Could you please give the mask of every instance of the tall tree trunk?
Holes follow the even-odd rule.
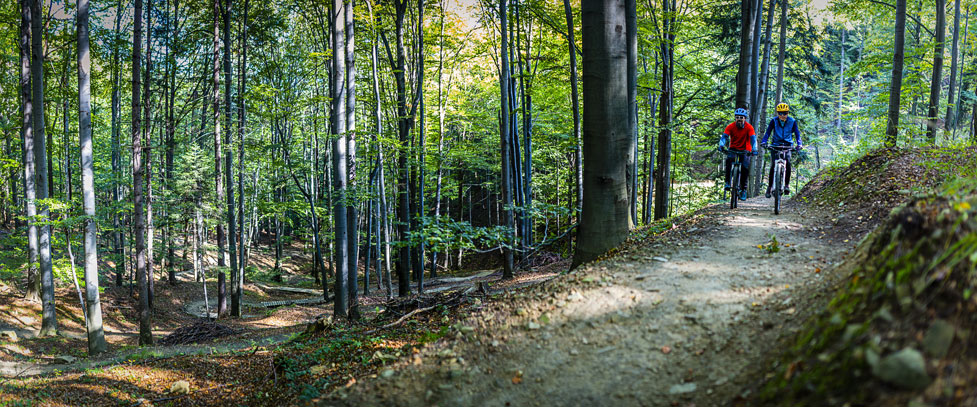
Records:
[[[779,104],[783,102],[783,88],[784,62],[786,50],[787,20],[787,15],[788,5],[787,0],[782,0],[781,5],[780,28],[780,39],[778,59],[777,87],[776,90],[776,104]]]
[[[136,261],[136,268],[139,290],[138,310],[140,334],[139,345],[152,345],[153,343],[147,274],[147,264],[144,203],[143,188],[144,174],[141,129],[142,124],[141,83],[142,5],[142,0],[135,0],[132,66],[132,123],[131,127],[132,147],[134,222]]]
[[[760,103],[759,90],[759,77],[760,51],[762,30],[763,4],[763,0],[753,0],[752,7],[752,25],[753,29],[752,38],[751,58],[750,81],[750,111],[749,122],[756,126],[759,115],[763,107]],[[751,195],[754,191],[750,191]]]
[[[49,163],[45,143],[44,90],[44,74],[43,70],[44,56],[42,21],[42,6],[40,0],[31,0],[31,32],[32,55],[31,71],[32,93],[32,119],[34,134],[34,159],[35,163],[36,195],[37,200],[44,200],[50,197],[49,180]],[[53,269],[51,255],[51,224],[40,226],[38,233],[38,253],[40,269],[42,310],[42,325],[39,336],[47,336],[56,335],[58,330],[55,307]],[[37,208],[40,222],[50,220],[50,213],[48,205],[41,203]]]
[[[500,70],[500,140],[501,162],[501,187],[502,199],[505,206],[504,211],[504,229],[503,254],[504,258],[503,269],[503,279],[510,279],[514,277],[514,260],[511,248],[514,243],[513,231],[514,227],[512,207],[512,176],[510,162],[512,158],[510,144],[511,137],[510,116],[510,94],[509,85],[510,81],[509,72],[510,67],[507,36],[508,28],[507,16],[508,12],[507,0],[500,0],[500,6],[499,10],[501,27],[501,34],[500,39],[501,43],[500,52],[501,59]]]
[[[355,63],[354,14],[355,0],[351,0],[344,8],[345,37],[344,44],[345,83],[344,89],[346,93],[345,101],[346,105],[345,114],[346,126],[348,187],[356,192],[356,171],[357,167],[355,114],[356,94],[355,78],[356,74]],[[358,207],[359,201],[354,193],[347,204],[347,235],[348,243],[347,250],[348,272],[346,288],[348,293],[348,317],[354,320],[359,319],[357,274],[359,253],[358,236]],[[423,111],[421,117],[423,119]]]
[[[841,30],[841,43],[840,41],[841,54],[839,66],[839,91],[836,126],[839,131],[839,134],[843,136],[842,121],[844,93],[844,80],[845,58],[845,42],[846,30],[843,24]]]
[[[220,118],[221,110],[220,80],[221,68],[221,61],[219,57],[221,45],[220,24],[220,17],[222,13],[221,0],[212,0],[213,24],[213,47],[212,94],[213,113],[212,120],[214,124],[214,149],[215,169],[214,178],[215,182],[216,198],[215,206],[219,207],[225,200],[224,171],[222,160],[224,151]],[[227,266],[226,233],[224,222],[217,221],[218,266],[223,267]]]
[[[404,21],[406,13],[407,0],[393,0],[396,13],[395,19],[396,41],[396,61],[394,73],[396,83],[398,128],[399,142],[397,165],[397,192],[398,196],[397,221],[397,227],[400,238],[406,241],[410,231],[411,219],[410,201],[408,191],[409,167],[408,169],[409,127],[406,105],[406,64],[404,50]],[[409,270],[411,263],[411,248],[407,245],[402,245],[399,249],[397,262],[398,286],[398,295],[402,297],[408,296],[410,292]]]
[[[737,76],[736,95],[735,108],[744,108],[752,112],[754,106],[750,106],[751,75],[752,77],[751,68],[753,58],[752,54],[753,48],[753,20],[754,15],[753,6],[754,0],[741,0],[741,26],[739,61],[739,66]]]
[[[933,61],[933,71],[930,92],[929,108],[927,118],[927,135],[931,143],[935,143],[937,129],[939,128],[938,119],[940,100],[940,95],[942,88],[942,74],[944,54],[945,38],[945,0],[935,0],[936,10],[935,45]]]
[[[585,110],[583,124],[584,154],[587,164],[584,168],[584,195],[578,243],[573,260],[574,267],[592,260],[626,240],[629,228],[629,210],[627,190],[627,163],[619,158],[627,156],[633,142],[629,119],[628,76],[628,33],[621,30],[622,25],[627,25],[627,0],[606,0],[602,2],[583,2],[582,9],[583,50],[588,50],[583,56]]]
[[[673,90],[674,55],[674,40],[675,36],[673,30],[676,19],[668,13],[674,13],[675,0],[663,0],[662,15],[666,16],[663,20],[663,38],[661,43],[662,65],[662,88],[659,109],[659,129],[655,193],[654,216],[655,220],[667,218],[670,214],[669,205],[670,200],[671,170],[671,154],[672,136],[671,125],[674,99]]]
[[[32,35],[32,13],[31,0],[20,0],[21,12],[20,39],[20,60],[21,68],[20,81],[22,125],[21,132],[23,147],[22,151],[23,155],[25,191],[25,212],[27,217],[28,233],[28,256],[27,283],[25,299],[32,302],[39,302],[41,295],[41,280],[37,266],[38,258],[38,237],[36,195],[35,135],[33,129],[33,96],[31,82],[32,69],[31,57]]]
[[[155,292],[155,271],[154,246],[155,240],[154,235],[155,231],[153,205],[154,200],[152,179],[153,171],[152,167],[153,161],[152,157],[153,149],[152,135],[153,129],[151,87],[153,67],[152,44],[152,18],[153,0],[147,0],[146,23],[146,66],[143,85],[144,91],[142,96],[144,112],[143,116],[145,123],[142,129],[145,144],[148,148],[144,149],[144,170],[146,191],[145,196],[146,212],[146,261],[148,292],[148,300],[150,313],[153,307]]]
[[[564,8],[567,25],[567,41],[569,50],[570,62],[571,97],[573,120],[573,139],[576,143],[574,151],[574,174],[575,182],[576,200],[574,208],[578,214],[582,210],[583,190],[583,167],[581,121],[579,104],[578,80],[575,35],[575,29],[570,1],[564,0]]]
[[[629,204],[629,226],[634,227],[638,224],[637,205],[638,174],[637,170],[638,148],[637,95],[637,23],[636,0],[626,0],[625,4],[627,41],[626,45],[627,55],[627,91],[628,129],[632,147],[628,149],[627,160],[628,165],[627,172],[627,185]]]
[[[224,146],[227,151],[220,151],[224,155],[225,165],[225,171],[227,234],[227,245],[229,256],[231,291],[231,315],[238,318],[242,315],[240,294],[237,288],[239,283],[238,278],[240,274],[237,251],[237,225],[235,217],[235,204],[233,172],[232,125],[232,113],[231,108],[232,90],[231,51],[230,35],[231,27],[230,23],[231,15],[230,11],[232,0],[225,0],[222,10],[223,32],[222,38],[223,56],[224,92],[223,100],[224,104]]]
[[[85,250],[85,289],[86,323],[89,355],[96,355],[107,350],[103,330],[99,291],[97,251],[97,233],[95,221],[95,203],[90,95],[90,80],[91,60],[89,50],[89,0],[78,0],[77,21],[79,104],[79,129],[83,204],[86,217],[84,246]]]
[[[113,243],[116,278],[115,280],[116,286],[121,287],[123,283],[126,266],[126,257],[123,249],[125,236],[121,219],[120,210],[122,203],[122,185],[120,181],[123,175],[121,163],[120,117],[121,103],[120,99],[121,79],[120,51],[121,45],[121,19],[124,6],[120,0],[116,8],[116,15],[112,51],[112,87],[111,106],[112,172],[113,176],[112,187],[112,197],[115,210],[112,211],[113,231]]]
[[[777,0],[770,0],[769,6],[767,11],[766,32],[763,40],[764,46],[763,61],[760,75],[758,79],[758,86],[757,109],[754,110],[759,116],[759,122],[754,124],[758,135],[765,133],[767,122],[767,97],[769,85],[769,77],[772,46],[772,34],[774,15],[776,11]],[[765,163],[765,156],[761,156],[760,159],[753,160],[754,169],[751,173],[753,189],[754,194],[759,192],[762,185]]]
[[[345,27],[344,0],[332,0],[332,33],[333,49],[332,84],[329,89],[332,94],[332,128],[334,136],[332,147],[333,193],[336,199],[334,206],[335,279],[334,317],[345,318],[348,314],[348,294],[347,289],[349,269],[348,224],[346,201],[346,192],[348,175],[347,168],[347,137],[346,96]]]
[[[901,93],[903,74],[906,15],[906,0],[896,0],[895,40],[893,62],[893,67],[890,85],[890,90],[885,145],[890,148],[896,146],[898,133]]]
[[[951,68],[950,79],[948,89],[948,99],[945,123],[946,129],[955,128],[955,120],[953,114],[955,91],[955,87],[957,79],[957,64],[959,49],[958,47],[960,34],[960,8],[961,10],[960,0],[954,0],[954,23],[951,50]]]
[[[238,237],[239,241],[237,253],[238,257],[237,268],[233,270],[235,274],[232,298],[232,314],[234,314],[233,305],[233,297],[237,299],[239,313],[243,294],[245,262],[244,202],[245,198],[243,186],[244,170],[244,146],[245,124],[245,113],[246,109],[245,100],[246,73],[247,65],[249,0],[244,0],[243,17],[239,27],[240,33],[239,45],[240,49],[238,76],[238,185]],[[241,317],[238,313],[234,315]],[[255,192],[258,186],[255,185]]]

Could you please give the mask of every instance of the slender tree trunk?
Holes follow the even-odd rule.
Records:
[[[951,50],[951,68],[950,79],[948,89],[948,99],[945,123],[946,129],[955,128],[955,120],[953,114],[954,105],[956,104],[954,100],[955,96],[955,87],[957,80],[957,71],[958,67],[957,63],[959,50],[958,46],[960,34],[960,11],[961,9],[960,0],[954,0],[954,23]]]
[[[244,170],[244,151],[245,117],[246,105],[245,98],[248,40],[248,24],[249,0],[244,0],[243,17],[240,26],[240,37],[239,42],[240,50],[238,74],[238,176],[238,237],[239,241],[237,254],[238,258],[237,267],[233,270],[235,274],[233,290],[233,297],[237,299],[239,313],[240,312],[243,291],[245,263],[244,202],[245,198],[243,186]],[[240,318],[239,314],[233,314]],[[257,190],[257,184],[254,189]]]
[[[939,127],[938,119],[940,100],[940,95],[942,88],[942,74],[944,54],[945,38],[945,0],[935,0],[936,4],[935,50],[934,48],[932,81],[931,82],[929,108],[927,118],[927,136],[932,144],[936,142],[936,134]]]
[[[753,29],[752,38],[751,58],[750,81],[750,111],[749,122],[756,126],[760,111],[764,107],[760,104],[759,89],[759,77],[760,51],[762,31],[763,4],[763,0],[754,0],[752,4],[752,25]],[[750,191],[751,195],[754,191]]]
[[[132,155],[133,177],[134,225],[136,260],[136,267],[139,290],[138,310],[140,331],[139,345],[152,345],[153,343],[147,274],[147,264],[144,203],[143,188],[144,174],[141,129],[142,124],[141,88],[141,81],[142,7],[142,0],[135,0],[132,66],[132,123],[131,127],[132,143]]]
[[[899,122],[900,104],[903,73],[906,14],[906,0],[896,0],[895,42],[894,49],[892,77],[891,75],[888,114],[885,145],[891,148],[896,146],[897,140]]]
[[[510,163],[510,155],[511,149],[509,145],[511,137],[510,117],[509,60],[507,32],[507,17],[508,11],[507,0],[500,0],[501,43],[500,54],[501,58],[500,71],[500,106],[501,110],[500,133],[501,168],[501,189],[504,206],[504,230],[503,254],[504,258],[503,269],[503,279],[510,279],[514,277],[514,261],[511,247],[514,243],[513,229],[512,196],[512,177]]]
[[[574,255],[573,267],[593,260],[626,239],[629,228],[629,211],[627,183],[628,163],[619,159],[628,155],[633,143],[629,107],[629,87],[628,33],[621,30],[622,25],[627,25],[627,0],[606,0],[602,2],[583,2],[582,10],[583,49],[587,50],[583,57],[585,110],[583,124],[584,154],[587,164],[584,168],[584,195],[578,242]]]
[[[409,170],[408,166],[409,128],[406,105],[406,87],[405,72],[406,64],[404,50],[404,22],[407,4],[407,0],[393,0],[396,13],[395,21],[396,37],[396,68],[394,73],[397,91],[397,110],[399,142],[397,166],[397,191],[399,204],[397,211],[397,229],[401,239],[406,240],[410,231],[411,219],[410,200],[408,194],[408,186]],[[398,295],[402,297],[408,296],[410,292],[409,271],[410,266],[411,248],[407,245],[402,245],[399,250],[397,265],[397,272],[399,281]]]
[[[737,76],[736,97],[735,108],[744,108],[752,112],[754,106],[750,106],[751,100],[750,94],[751,86],[751,69],[753,57],[752,53],[753,49],[753,29],[754,13],[753,6],[754,0],[741,0],[741,21],[740,28],[741,32],[740,39],[739,66]]]
[[[638,178],[637,167],[638,151],[637,92],[637,23],[636,0],[626,0],[625,5],[627,41],[626,46],[627,54],[627,91],[628,129],[632,147],[628,149],[627,160],[628,165],[627,172],[627,185],[629,204],[629,227],[634,227],[638,224],[637,207],[637,183]]]
[[[345,116],[346,126],[348,187],[356,192],[356,172],[357,168],[355,112],[356,96],[356,87],[355,82],[356,72],[355,65],[354,14],[355,0],[350,0],[344,8],[345,35],[344,46],[345,81],[346,103]],[[359,202],[354,192],[346,204],[348,236],[347,250],[348,272],[346,288],[348,295],[348,317],[353,320],[359,319],[357,274],[359,252],[358,207]],[[423,121],[423,111],[421,117]]]
[[[570,1],[564,0],[564,8],[567,25],[567,38],[570,60],[570,71],[571,97],[573,120],[573,138],[576,142],[574,153],[574,167],[576,199],[575,207],[577,214],[582,210],[583,190],[583,167],[581,121],[579,103],[578,80],[575,35],[575,29]]]
[[[31,57],[32,35],[32,13],[31,0],[20,0],[21,12],[20,41],[20,56],[21,72],[20,76],[21,108],[22,120],[21,133],[23,144],[24,181],[25,185],[25,212],[27,217],[28,233],[28,256],[27,283],[25,299],[32,302],[38,302],[41,298],[41,280],[37,266],[38,258],[38,237],[36,195],[36,186],[35,139],[33,120],[33,93],[31,83],[32,68]]]
[[[146,235],[146,261],[149,309],[152,313],[155,293],[155,267],[154,248],[155,240],[154,235],[155,231],[153,205],[154,200],[152,179],[153,171],[152,167],[153,161],[152,157],[153,149],[152,135],[153,131],[151,87],[153,67],[152,42],[152,18],[153,0],[147,0],[146,23],[146,66],[143,83],[144,91],[142,96],[144,112],[143,116],[145,124],[142,129],[145,144],[144,152],[145,156],[143,160],[145,181]]]
[[[348,222],[346,200],[346,192],[348,175],[347,168],[347,135],[346,98],[345,27],[344,0],[332,0],[332,34],[333,48],[332,85],[330,89],[332,96],[332,128],[334,136],[332,147],[333,193],[336,199],[334,206],[335,281],[334,318],[348,317],[348,297],[347,286],[349,275]]]
[[[663,0],[662,15],[666,16],[663,20],[663,39],[661,43],[662,65],[662,88],[659,109],[659,129],[655,193],[654,218],[656,220],[667,218],[670,214],[671,160],[672,133],[671,126],[674,98],[673,91],[674,53],[674,30],[675,18],[668,13],[674,13],[675,5],[674,0]]]
[[[235,217],[235,203],[233,173],[232,125],[232,116],[231,106],[232,94],[231,47],[230,35],[231,27],[230,21],[232,0],[223,0],[222,14],[223,30],[222,34],[224,89],[223,101],[224,115],[224,140],[223,144],[226,151],[220,151],[219,154],[224,156],[226,199],[227,237],[227,245],[229,256],[231,291],[231,315],[238,318],[242,315],[240,294],[238,290],[239,278],[237,247],[237,225]]]
[[[37,200],[44,200],[50,197],[49,180],[49,163],[45,143],[44,90],[44,74],[43,70],[44,56],[42,21],[42,8],[40,0],[31,0],[31,38],[32,50],[31,54],[32,116],[34,139],[33,150],[35,166],[36,196]],[[38,231],[38,253],[40,269],[42,309],[42,325],[39,336],[47,336],[56,335],[58,330],[55,307],[53,272],[51,254],[51,225],[42,225]],[[37,207],[40,222],[50,220],[50,213],[48,205],[41,203]]]
[[[85,216],[85,271],[86,325],[88,336],[88,348],[90,356],[106,351],[106,344],[103,331],[99,291],[95,213],[95,202],[90,93],[90,80],[91,60],[89,50],[89,0],[78,0],[77,20],[79,103],[79,127],[83,201]]]
[[[125,236],[124,227],[121,221],[120,209],[122,205],[122,184],[120,180],[123,176],[121,164],[121,150],[119,117],[121,108],[120,94],[121,82],[120,50],[121,46],[121,19],[124,6],[120,0],[116,8],[116,13],[113,48],[112,53],[112,95],[111,104],[112,170],[113,177],[112,186],[112,197],[115,210],[112,211],[113,229],[113,245],[115,257],[116,286],[121,287],[123,283],[126,266],[126,257],[123,249]]]
[[[838,108],[837,113],[836,126],[839,130],[839,134],[843,136],[842,119],[843,110],[844,82],[845,56],[845,41],[846,31],[844,25],[841,26],[841,40],[840,45],[841,51],[841,55],[839,67],[839,85]]]
[[[788,5],[787,0],[782,0],[781,5],[780,28],[780,39],[778,59],[777,87],[776,90],[776,104],[782,103],[783,99],[783,88],[784,62],[786,50],[787,20],[787,13]]]
[[[212,0],[213,26],[212,94],[213,114],[212,120],[214,124],[214,148],[215,170],[214,176],[216,195],[216,206],[219,207],[226,199],[224,181],[224,170],[222,160],[224,152],[220,119],[221,109],[220,81],[221,67],[220,50],[221,46],[220,23],[220,17],[222,13],[221,0]],[[223,267],[227,266],[226,242],[227,244],[225,226],[223,222],[217,221],[218,266]]]

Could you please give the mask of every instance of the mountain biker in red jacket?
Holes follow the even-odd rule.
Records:
[[[747,122],[747,117],[750,113],[744,108],[738,108],[734,111],[735,121],[726,126],[719,143],[719,151],[727,154],[725,162],[725,190],[731,190],[730,175],[736,157],[731,153],[727,152],[727,148],[733,151],[741,152],[745,151],[751,153],[744,156],[741,162],[740,190],[739,199],[746,200],[748,196],[746,192],[750,170],[751,155],[758,155],[756,134],[752,125]]]
[[[797,150],[802,150],[801,136],[797,121],[793,118],[789,116],[789,105],[785,103],[781,103],[776,106],[778,116],[772,119],[767,126],[761,145],[767,149],[768,141],[772,133],[773,137],[768,142],[775,146],[787,146],[796,145]],[[765,195],[766,199],[771,197],[771,190],[773,183],[774,169],[775,151],[771,151],[771,164],[768,179],[769,181]],[[786,155],[786,166],[784,195],[789,195],[790,191],[788,187],[791,175],[791,156],[788,152]]]

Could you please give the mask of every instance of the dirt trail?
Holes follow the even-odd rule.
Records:
[[[524,302],[511,307],[502,305],[474,316],[468,323],[476,326],[475,332],[414,358],[408,367],[385,371],[380,378],[363,381],[351,391],[336,392],[321,404],[373,405],[592,406],[725,406],[750,385],[768,357],[776,355],[776,344],[824,302],[816,299],[830,283],[828,269],[839,262],[853,243],[832,239],[826,219],[791,208],[778,216],[772,214],[772,200],[760,197],[742,203],[735,211],[719,205],[702,210],[701,215],[647,244],[634,245],[611,258],[555,280],[528,295]],[[756,246],[769,242],[773,233],[782,247],[774,254]]]

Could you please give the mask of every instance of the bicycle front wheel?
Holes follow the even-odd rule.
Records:
[[[733,209],[737,208],[739,190],[739,180],[740,174],[739,163],[735,162],[732,171],[730,179],[732,184],[731,187],[730,208]]]
[[[778,165],[774,180],[775,178],[774,192],[773,190],[774,198],[774,214],[780,215],[781,200],[783,188],[783,184],[784,168]]]

